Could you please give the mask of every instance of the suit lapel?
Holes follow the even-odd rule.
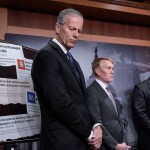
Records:
[[[150,91],[150,79],[149,77],[147,84],[147,85]]]
[[[71,71],[74,75],[76,78],[77,78],[73,69],[67,57],[64,52],[63,52],[59,46],[59,44],[58,46],[55,42],[51,41],[48,43],[53,46],[53,47],[57,52],[60,56],[65,62],[67,64]]]
[[[95,87],[99,92],[100,93],[101,93],[103,97],[109,97],[102,87],[98,84],[100,83],[98,83],[94,80],[93,84]]]
[[[85,95],[85,87],[84,89],[85,85],[84,82],[84,78],[82,74],[82,72],[79,65],[78,64],[74,58],[75,62],[75,64],[77,68],[77,72],[78,71],[81,78],[81,82],[80,82],[75,73],[73,68],[70,63],[70,62],[65,54],[59,46],[60,45],[58,45],[54,42],[53,41],[49,41],[48,45],[49,44],[52,45],[55,50],[57,51],[58,55],[60,55],[60,56],[65,62],[68,66],[71,71],[76,79],[78,83],[81,88],[81,91],[82,89]]]
[[[118,115],[111,100],[105,91],[99,84],[99,82],[98,84],[95,80],[93,83],[96,88],[99,92],[100,93],[102,94],[99,96],[106,98],[104,100],[108,101],[109,105],[112,105],[110,107],[115,110],[113,111],[116,113],[117,117]],[[117,105],[117,104],[116,103],[116,105]],[[118,108],[117,107],[117,109],[118,109]]]
[[[66,63],[71,70],[72,72],[73,70],[69,61],[64,52],[63,52],[59,46],[59,44],[58,46],[55,42],[51,41],[48,43],[53,46],[52,47],[57,51],[58,55],[60,55],[60,56]]]
[[[76,61],[75,59],[75,62],[77,69],[78,72],[80,77],[80,81],[77,79],[80,85],[81,87],[82,85],[82,89],[84,90],[84,94],[86,90],[85,87],[86,87],[85,82],[84,76],[81,69],[79,65]]]

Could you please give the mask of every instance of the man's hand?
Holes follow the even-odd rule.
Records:
[[[93,135],[92,139],[89,139],[88,142],[89,146],[93,149],[95,150],[100,148],[102,141],[102,130],[100,126],[96,126],[93,130]]]
[[[132,147],[125,144],[127,143],[120,143],[122,144],[117,144],[115,148],[115,150],[128,150]]]

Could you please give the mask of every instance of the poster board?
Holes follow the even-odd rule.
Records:
[[[39,104],[37,98],[36,93],[33,88],[33,83],[31,77],[31,68],[33,60],[34,55],[36,54],[36,50],[25,47],[18,45],[9,43],[5,43],[7,42],[1,40],[0,43],[0,143],[18,141],[32,140],[39,139],[41,117]]]

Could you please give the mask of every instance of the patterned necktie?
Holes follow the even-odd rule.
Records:
[[[118,114],[118,112],[117,108],[116,103],[113,96],[111,91],[109,87],[106,87],[107,92],[108,90],[109,96],[112,102],[117,114]]]
[[[73,58],[70,52],[67,52],[66,55],[68,58],[73,68],[76,75],[79,80],[80,80],[80,77],[78,72]]]

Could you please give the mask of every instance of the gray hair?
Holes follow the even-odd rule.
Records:
[[[70,8],[67,9],[65,9],[60,12],[57,18],[57,23],[61,24],[62,25],[66,24],[65,23],[65,16],[68,15],[76,15],[81,17],[82,19],[83,17],[82,13],[81,13],[78,11],[74,9]]]

